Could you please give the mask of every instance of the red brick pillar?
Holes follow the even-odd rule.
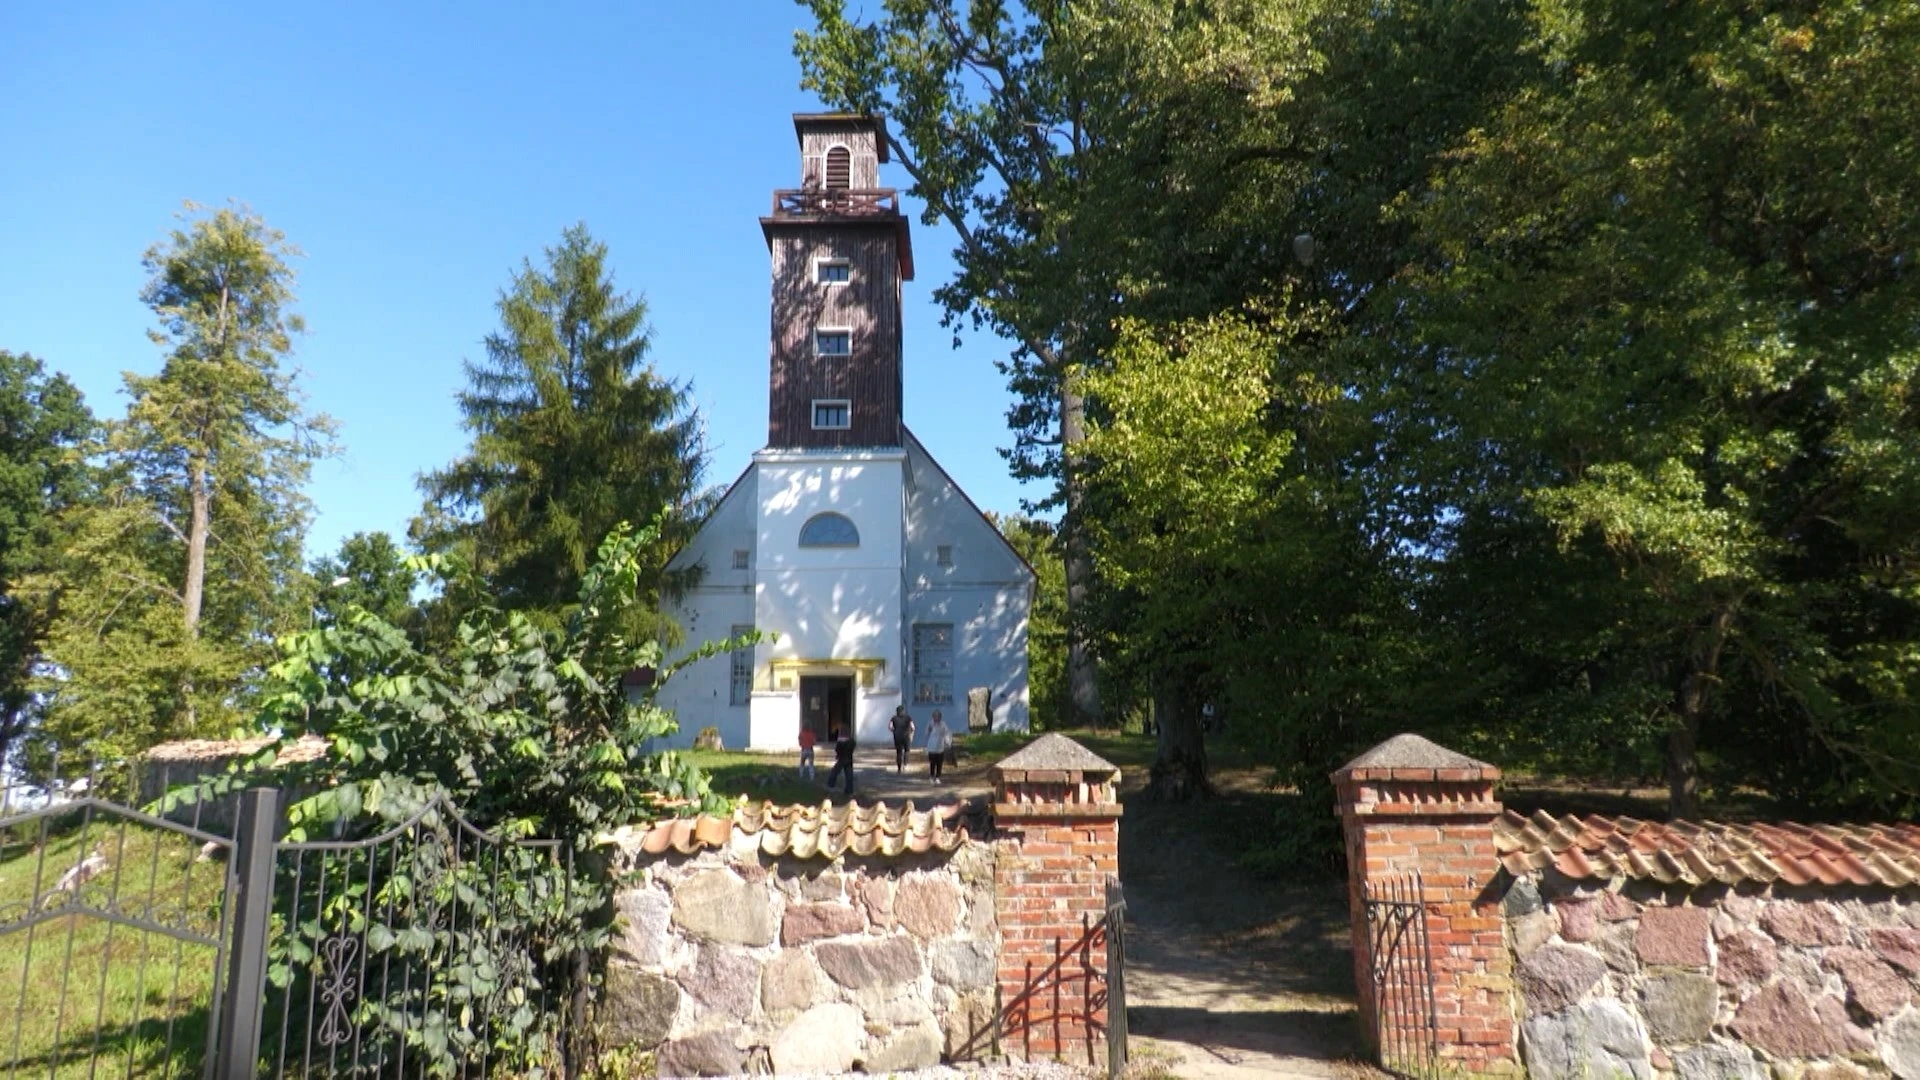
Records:
[[[1417,872],[1422,883],[1433,984],[1433,1029],[1442,1059],[1472,1076],[1518,1075],[1511,959],[1505,943],[1495,880],[1499,867],[1492,825],[1503,811],[1493,792],[1500,770],[1413,735],[1400,735],[1365,753],[1332,775],[1345,834],[1356,980],[1363,1022],[1370,1038],[1377,1032],[1370,936],[1362,900],[1368,885],[1381,892],[1393,881],[1405,887],[1406,875]],[[1426,1027],[1422,1020],[1414,1031],[1400,1030],[1420,1038]]]
[[[995,827],[999,835],[995,868],[996,912],[1001,943],[998,965],[1000,1049],[1017,1060],[1058,1060],[1090,1064],[1104,1059],[1106,1031],[1106,885],[1118,876],[1118,768],[1066,737],[1049,733],[993,766]]]

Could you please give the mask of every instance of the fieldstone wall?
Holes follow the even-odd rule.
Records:
[[[661,1076],[711,1076],[749,1072],[810,1073],[855,1070],[882,1073],[992,1055],[998,938],[993,890],[995,853],[991,844],[968,841],[950,853],[822,859],[770,858],[737,836],[735,844],[689,856],[650,857],[629,849],[623,867],[632,883],[616,894],[619,919],[601,1013],[603,1035],[609,1045],[654,1051]]]
[[[1920,973],[1920,891],[1739,887],[1665,888],[1641,882],[1572,882],[1550,872],[1516,879],[1502,902],[1520,990],[1521,1048],[1529,1076],[1544,1080],[1617,1076],[1690,1080],[1794,1080],[1799,1078],[1920,1077],[1920,1018],[1915,979]]]

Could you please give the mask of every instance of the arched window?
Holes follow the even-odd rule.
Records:
[[[844,190],[850,188],[850,152],[845,146],[835,146],[830,148],[826,156],[826,174],[825,187],[830,190]]]
[[[843,515],[832,512],[825,512],[813,516],[804,523],[799,533],[799,547],[857,547],[860,541],[857,529],[853,522]]]

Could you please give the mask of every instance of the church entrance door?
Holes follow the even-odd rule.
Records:
[[[802,725],[812,729],[819,740],[824,743],[836,725],[852,725],[854,721],[854,692],[852,676],[805,676],[800,679],[800,694],[802,701]]]

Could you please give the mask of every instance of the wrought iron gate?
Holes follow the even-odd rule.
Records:
[[[1128,1023],[1125,977],[1125,923],[1127,910],[1122,887],[1117,879],[1109,879],[1105,889],[1106,913],[1104,921],[1107,956],[1106,984],[1108,1080],[1117,1080],[1124,1072],[1127,1062]]]
[[[215,1059],[204,1051],[218,1044],[236,879],[232,823],[204,820],[204,807],[194,807],[181,821],[146,813],[117,802],[138,788],[132,769],[90,769],[70,777],[54,762],[50,782],[0,784],[0,963],[0,1011],[5,1077],[105,1071],[114,1076],[211,1076]]]
[[[1423,887],[1418,872],[1377,882],[1367,882],[1362,896],[1368,934],[1375,1044],[1382,1067],[1396,1075],[1424,1080],[1437,1080],[1439,1072],[1435,1006]]]
[[[542,870],[571,857],[561,841],[509,839],[481,829],[437,795],[397,825],[365,839],[291,842],[275,839],[282,812],[277,791],[262,789],[157,815],[122,804],[138,784],[95,772],[77,780],[0,790],[0,1002],[3,1077],[84,1075],[193,1077],[250,1080],[258,1076],[484,1076],[496,1070],[567,1075],[584,1000],[572,994],[578,960],[553,939],[552,930],[573,914],[574,896]]]

